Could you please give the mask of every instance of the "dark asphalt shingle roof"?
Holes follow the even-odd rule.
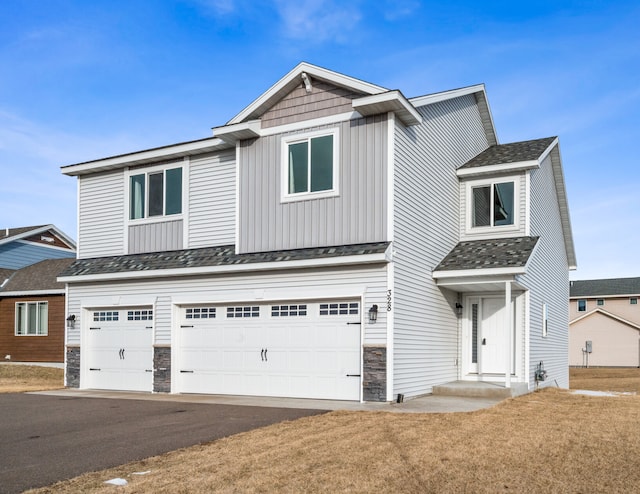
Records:
[[[557,137],[549,137],[540,139],[511,143],[491,146],[473,158],[462,166],[461,169],[474,168],[493,165],[522,162],[534,160],[538,159],[549,146]]]
[[[619,295],[640,295],[640,278],[621,278],[607,279],[585,280],[570,281],[570,297],[589,297]]]
[[[60,272],[68,268],[75,260],[74,258],[65,258],[63,259],[47,259],[20,269],[15,271],[6,284],[0,291],[0,297],[5,292],[16,292],[42,290],[59,290],[65,288],[65,284],[57,282],[57,278]]]
[[[434,271],[447,271],[515,267],[524,267],[528,260],[537,242],[539,237],[521,237],[485,240],[464,241],[457,244],[454,248],[441,262]]]
[[[138,272],[169,269],[193,268],[284,261],[302,260],[382,253],[386,252],[389,242],[372,243],[330,247],[312,248],[243,254],[235,254],[235,245],[154,253],[150,253],[77,260],[59,275],[63,277],[128,272]]]
[[[44,227],[45,225],[40,225],[36,226],[11,228],[8,229],[4,228],[0,229],[0,240],[4,240],[12,237],[20,235],[24,233]]]

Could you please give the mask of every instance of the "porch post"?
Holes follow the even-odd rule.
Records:
[[[511,388],[511,372],[512,350],[512,334],[513,330],[512,326],[513,322],[513,316],[511,312],[511,282],[507,281],[505,284],[505,315],[506,321],[505,326],[507,334],[506,335],[506,360],[505,383],[506,388]]]

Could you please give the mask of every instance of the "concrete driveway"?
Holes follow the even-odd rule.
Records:
[[[310,409],[279,408],[122,399],[111,399],[25,394],[0,394],[0,493],[17,493],[29,488],[44,486],[87,472],[111,467],[193,445],[278,422],[323,413],[325,411]]]

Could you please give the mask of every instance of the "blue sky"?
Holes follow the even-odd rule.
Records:
[[[632,1],[421,1],[276,0],[269,2],[246,0],[46,0],[3,0],[0,13],[0,228],[51,223],[76,237],[76,180],[62,175],[59,166],[210,136],[210,127],[224,124],[301,61],[306,61],[392,89],[411,97],[485,82],[500,143],[559,135],[579,267],[572,279],[640,276],[637,248],[640,244],[640,175],[635,171],[639,162],[634,146],[640,141],[640,3]]]

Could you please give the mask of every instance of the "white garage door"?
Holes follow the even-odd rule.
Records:
[[[179,340],[178,363],[179,373],[178,391],[186,393],[226,394],[349,400],[360,400],[360,309],[358,301],[337,301],[266,304],[206,305],[183,307]]]
[[[152,391],[153,377],[152,333],[153,321],[153,312],[151,308],[118,309],[114,309],[89,311],[90,322],[87,330],[86,349],[82,353],[82,359],[87,359],[83,368],[85,374],[82,386],[86,388],[115,390]]]

